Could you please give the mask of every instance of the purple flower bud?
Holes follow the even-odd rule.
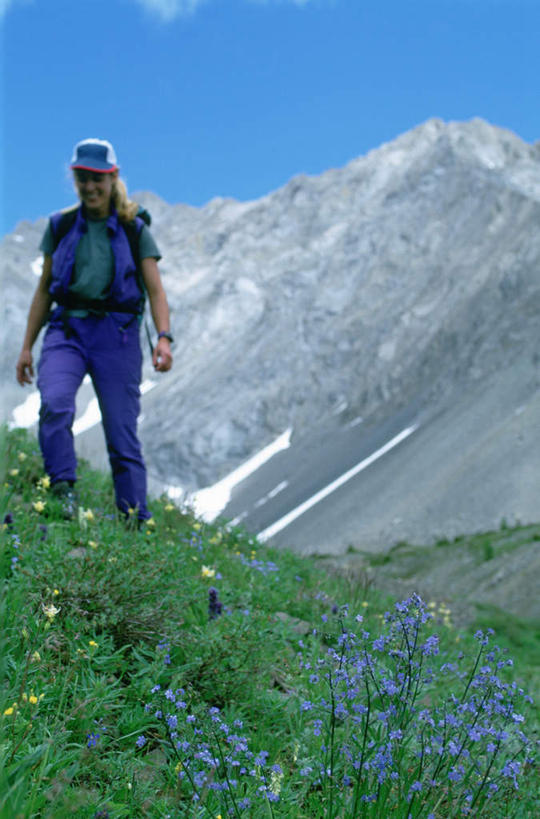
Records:
[[[209,618],[211,620],[217,619],[221,615],[223,606],[222,602],[218,599],[218,592],[216,588],[212,587],[208,591],[209,597],[209,602],[208,606]]]

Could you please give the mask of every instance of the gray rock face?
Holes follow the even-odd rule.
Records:
[[[172,330],[177,340],[174,371],[161,378],[145,372],[159,384],[144,397],[140,430],[153,483],[178,484],[189,490],[213,483],[290,427],[304,437],[322,424],[338,427],[361,416],[367,424],[386,418],[412,402],[442,411],[502,373],[519,371],[519,391],[532,396],[538,389],[540,284],[540,149],[480,120],[447,124],[434,119],[342,168],[315,177],[300,176],[264,198],[250,202],[215,199],[201,209],[167,204],[151,193],[135,196],[153,214],[153,231],[164,257],[160,265],[172,309]],[[22,224],[2,242],[4,278],[4,385],[10,384],[34,279],[30,270],[44,222]],[[4,417],[22,400],[17,386],[5,388]],[[81,435],[81,444],[95,452],[95,429]],[[429,537],[429,521],[420,528]],[[431,528],[441,534],[436,519]]]

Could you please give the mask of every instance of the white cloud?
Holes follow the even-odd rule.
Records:
[[[0,21],[5,16],[9,8],[16,3],[22,3],[27,5],[34,0],[0,0]]]
[[[135,0],[138,3],[150,12],[157,15],[163,22],[169,22],[179,16],[192,14],[201,6],[210,0]],[[256,3],[268,5],[276,2],[289,3],[298,6],[304,6],[313,0],[246,0],[246,2]],[[11,0],[0,0],[0,2],[11,2]]]
[[[169,22],[178,16],[191,14],[207,0],[135,0],[141,5],[149,11],[155,14],[164,22]]]
[[[249,2],[256,3],[263,5],[268,5],[279,2],[282,3],[291,3],[297,6],[304,6],[311,2],[311,0],[249,0]]]

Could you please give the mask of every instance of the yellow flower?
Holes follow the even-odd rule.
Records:
[[[363,606],[361,607],[367,608],[369,605],[368,601],[363,600],[361,604]]]
[[[146,526],[151,527],[151,528],[155,527],[155,520],[152,518],[150,518],[146,520]]]
[[[92,549],[96,549],[98,546],[98,544],[94,541],[89,539],[88,544]]]
[[[17,707],[16,701],[13,705],[9,707],[3,712],[4,716],[9,716],[13,714]]]
[[[31,694],[28,700],[30,704],[34,705],[38,703],[38,698],[33,694]]]
[[[173,511],[175,508],[174,504],[168,503],[164,506],[165,511]]]
[[[42,604],[42,608],[47,620],[51,623],[59,612],[60,612],[60,608],[55,607],[53,604],[47,605]]]
[[[89,646],[96,648],[98,647],[98,643],[94,640],[90,640],[89,642]]]
[[[204,578],[212,578],[216,575],[215,569],[211,569],[207,566],[203,565],[201,569],[201,576]]]
[[[84,518],[88,521],[93,521],[94,519],[94,514],[92,510],[90,509],[86,509],[83,513]]]
[[[38,651],[34,651],[31,656],[31,660],[34,662],[39,662],[41,661],[41,657]]]
[[[19,473],[19,469],[15,468],[9,471],[9,475],[13,477],[17,476]]]
[[[194,524],[193,528],[198,531],[199,530],[201,529],[201,524],[197,522],[197,523]]]
[[[60,592],[58,589],[54,589],[53,591],[53,595],[56,596],[57,596],[61,593]]]
[[[49,489],[50,485],[50,479],[48,475],[44,475],[38,482],[38,488],[42,490],[46,490]]]
[[[21,451],[18,455],[18,460],[21,462],[25,461],[27,458],[27,457],[26,453],[22,452]]]
[[[41,513],[45,510],[46,502],[40,500],[33,502],[33,507],[36,512]]]

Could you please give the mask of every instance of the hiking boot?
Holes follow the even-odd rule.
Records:
[[[62,513],[64,520],[73,520],[77,517],[78,511],[78,498],[73,486],[69,481],[60,481],[53,485],[51,488],[52,493],[60,502]]]

